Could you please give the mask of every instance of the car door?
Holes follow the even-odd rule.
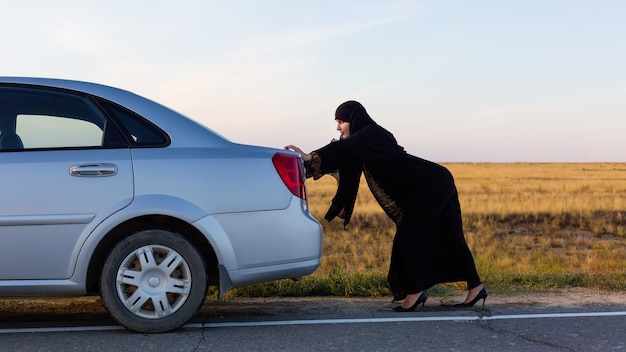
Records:
[[[117,130],[103,115],[89,98],[77,93],[26,86],[0,86],[0,280],[49,279],[66,279],[71,277],[82,244],[95,226],[108,216],[129,204],[133,196],[133,180],[130,150]]]

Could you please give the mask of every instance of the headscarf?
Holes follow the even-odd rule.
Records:
[[[350,123],[350,133],[351,135],[355,133],[364,127],[372,124],[376,124],[374,120],[369,116],[365,108],[359,102],[351,100],[352,101],[347,101],[338,106],[335,113],[335,119],[343,121]]]
[[[325,216],[326,221],[331,221],[335,216],[344,219],[344,229],[350,221],[357,195],[362,171],[361,165],[345,165],[339,168],[337,177],[338,183],[338,189]],[[364,107],[359,103],[355,101],[347,101],[338,106],[335,113],[335,119],[350,123],[350,136],[369,125],[376,124],[372,118],[368,115]]]

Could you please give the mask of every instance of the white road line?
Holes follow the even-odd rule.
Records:
[[[375,318],[334,319],[272,321],[231,322],[211,323],[193,323],[184,325],[183,328],[188,329],[215,328],[249,327],[272,326],[301,325],[342,324],[383,323],[408,322],[448,321],[455,322],[465,322],[495,320],[524,319],[565,318],[626,316],[626,311],[616,311],[614,312],[559,313],[531,314],[488,316],[452,316],[430,317],[409,317]],[[35,333],[62,332],[100,331],[123,330],[124,328],[120,326],[79,326],[77,327],[24,328],[6,329],[0,329],[0,334]]]
[[[35,328],[26,328],[4,329],[0,329],[0,334],[27,333],[38,333],[61,332],[70,332],[93,331],[99,331],[120,330],[124,330],[125,328],[121,326],[79,326],[77,327],[57,327]]]

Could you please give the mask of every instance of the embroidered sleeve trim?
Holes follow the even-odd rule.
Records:
[[[321,172],[321,158],[317,152],[311,152],[312,159],[309,163],[309,164],[314,180],[316,180],[322,177],[323,176]]]

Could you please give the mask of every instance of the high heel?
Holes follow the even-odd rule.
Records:
[[[428,297],[425,291],[424,290],[415,303],[410,307],[408,308],[404,308],[401,306],[397,306],[393,308],[393,311],[398,312],[409,312],[414,311],[419,304],[421,304],[425,307],[425,301],[426,301]]]
[[[473,307],[478,301],[482,299],[483,300],[482,305],[484,307],[486,299],[488,295],[486,288],[482,288],[476,296],[476,297],[469,302],[468,303],[464,303],[454,304],[453,307],[460,308],[464,308]]]

